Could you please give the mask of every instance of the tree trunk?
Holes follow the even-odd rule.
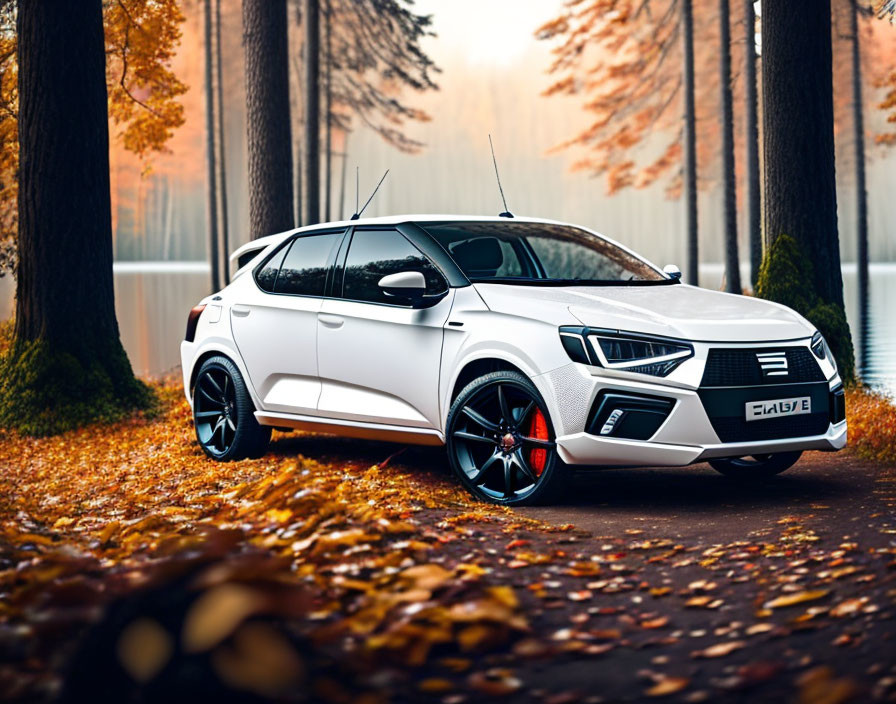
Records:
[[[786,2],[764,0],[762,5],[763,43],[762,77],[765,184],[765,233],[770,243],[783,233],[792,236],[812,258],[815,293],[824,301],[842,306],[843,300],[837,225],[833,121],[831,23],[830,0],[790,0]]]
[[[211,0],[205,0],[203,9],[204,13],[204,40],[205,86],[206,138],[207,173],[207,217],[209,249],[208,253],[211,273],[211,288],[213,292],[220,289],[218,234],[218,204],[216,182],[217,177],[215,138],[214,62],[213,31],[213,13]]]
[[[699,281],[699,251],[697,197],[696,130],[695,103],[693,16],[692,0],[681,0],[683,48],[684,133],[684,174],[685,214],[687,234],[687,282],[696,286]]]
[[[761,213],[758,119],[758,102],[756,76],[755,25],[755,0],[743,0],[745,35],[745,110],[746,156],[745,164],[746,176],[746,203],[748,236],[751,270],[751,285],[755,291],[762,259]]]
[[[303,0],[303,15],[305,46],[304,65],[305,69],[304,96],[305,138],[304,161],[305,199],[305,212],[303,220],[306,225],[319,223],[320,213],[320,132],[319,59],[320,49],[319,4],[318,0]]]
[[[148,389],[136,380],[120,341],[114,306],[108,123],[102,0],[73,3],[19,0],[17,18],[19,181],[18,208],[18,254],[15,337],[10,355],[3,361],[0,373],[0,423],[34,434],[57,432],[97,419],[112,419],[151,401]]]
[[[225,140],[223,109],[223,85],[221,23],[221,0],[215,0],[214,16],[215,22],[215,32],[214,53],[216,74],[215,87],[216,131],[218,152],[217,159],[217,176],[218,202],[220,210],[220,240],[223,257],[223,280],[226,285],[230,282],[228,206],[226,179]]]
[[[720,50],[719,58],[722,122],[723,193],[725,252],[727,292],[742,294],[740,276],[737,231],[736,183],[733,125],[733,103],[731,85],[731,49],[729,0],[719,0]]]
[[[325,197],[325,221],[331,221],[331,178],[332,156],[332,104],[331,71],[332,60],[331,51],[331,0],[325,0],[325,104]]]
[[[870,330],[869,312],[869,268],[865,145],[862,86],[860,31],[858,19],[859,7],[857,2],[851,0],[850,16],[851,28],[853,110],[853,119],[856,178],[856,218],[858,299],[859,319],[859,356],[860,368],[866,364],[868,353],[868,338]]]
[[[766,261],[770,270],[776,265],[775,257],[791,250],[797,261],[781,263],[780,271],[791,271],[794,277],[803,276],[807,283],[760,278],[758,292],[775,300],[786,298],[805,316],[823,332],[836,358],[842,379],[848,383],[854,379],[854,353],[844,308],[837,222],[832,86],[831,0],[794,0],[763,2],[763,56],[762,65],[764,164],[765,179],[764,202]],[[786,234],[785,247],[774,246]],[[794,290],[787,292],[788,282]]]
[[[339,208],[339,219],[341,220],[346,218],[344,205],[345,201],[346,183],[347,151],[347,142],[349,134],[349,131],[344,131],[342,150],[341,156],[342,160],[341,175],[340,197]]]
[[[292,167],[291,151],[286,0],[243,0],[243,21],[246,64],[247,130],[250,237],[256,238],[291,229],[293,224]]]

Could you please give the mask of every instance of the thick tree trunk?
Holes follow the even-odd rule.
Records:
[[[286,0],[243,0],[243,21],[246,64],[247,131],[250,235],[253,239],[289,229],[293,226],[292,164],[291,151]]]
[[[108,123],[102,0],[87,0],[78,3],[19,0],[17,17],[19,178],[18,211],[18,254],[15,337],[11,354],[4,362],[0,382],[0,423],[38,434],[66,429],[97,418],[108,419],[148,402],[150,394],[134,377],[120,341],[114,306]]]
[[[756,66],[757,56],[755,49],[755,0],[743,0],[744,15],[745,69],[744,73],[745,85],[745,124],[746,152],[745,157],[747,228],[751,269],[751,284],[755,292],[762,258],[761,208],[758,121],[758,106]]]
[[[228,205],[226,180],[225,139],[223,109],[223,80],[221,26],[221,0],[215,0],[214,16],[215,24],[215,40],[214,44],[215,54],[215,95],[217,158],[217,178],[218,200],[220,212],[220,241],[223,258],[223,280],[226,285],[230,282]]]
[[[331,76],[332,65],[331,44],[331,5],[330,0],[325,0],[325,104],[325,198],[325,221],[331,221],[331,179],[332,157],[332,99]]]
[[[695,103],[693,18],[692,0],[681,0],[683,48],[684,138],[683,182],[685,199],[685,213],[687,236],[687,282],[696,286],[699,281],[699,251],[697,197],[696,130]]]
[[[723,180],[724,230],[727,291],[733,293],[742,293],[739,265],[736,199],[736,182],[733,125],[733,103],[731,85],[731,49],[729,0],[719,0],[720,50],[719,62],[721,97]]]
[[[812,258],[815,293],[824,301],[842,306],[843,298],[837,225],[833,125],[831,23],[830,0],[764,0],[762,5],[763,45],[762,70],[764,155],[765,182],[764,187],[765,235],[771,243],[783,233],[795,238],[805,253]]]
[[[205,0],[203,9],[204,13],[204,41],[205,87],[206,138],[207,174],[207,217],[210,267],[211,275],[211,291],[220,290],[218,219],[218,203],[216,182],[217,176],[216,161],[215,128],[213,20],[212,0]]]
[[[856,209],[857,267],[859,310],[859,359],[861,367],[866,364],[868,351],[868,337],[870,332],[869,309],[869,266],[868,243],[868,225],[864,131],[860,31],[858,19],[859,7],[857,3],[851,0],[850,16],[851,20],[853,117],[856,181]]]
[[[303,220],[306,225],[317,224],[320,218],[320,106],[319,83],[319,57],[320,51],[319,0],[303,0],[303,20],[305,44],[304,65],[305,69],[304,94],[305,139],[304,164],[305,196],[304,200],[305,210]]]

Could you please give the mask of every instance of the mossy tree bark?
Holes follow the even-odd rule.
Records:
[[[290,118],[286,0],[243,0],[242,7],[246,67],[247,128],[250,237],[257,238],[290,229],[294,225],[292,183],[291,132]]]
[[[757,284],[762,258],[760,180],[758,119],[758,95],[756,79],[756,70],[757,56],[755,48],[756,22],[754,0],[743,0],[745,56],[744,72],[745,88],[745,133],[746,145],[745,156],[747,227],[751,269],[751,284],[754,290]]]
[[[769,245],[784,234],[792,237],[806,256],[811,257],[812,275],[810,280],[812,310],[797,310],[818,326],[836,352],[842,375],[851,378],[854,367],[853,351],[844,309],[836,206],[832,87],[831,0],[774,0],[762,3],[762,68],[764,167],[764,235]],[[774,290],[760,282],[759,290]]]
[[[687,280],[689,284],[698,285],[699,279],[699,255],[696,146],[696,121],[695,98],[693,16],[692,0],[681,0],[684,110],[684,149],[683,178],[684,184],[687,239]]]
[[[724,205],[724,214],[726,290],[732,293],[742,293],[739,263],[737,221],[733,102],[731,86],[732,77],[731,68],[730,6],[728,0],[719,0],[720,51],[719,55],[721,116],[722,120],[722,142]]]
[[[52,433],[98,419],[111,419],[152,402],[148,389],[135,379],[120,340],[114,305],[108,123],[102,0],[88,0],[79,3],[19,0],[17,17],[19,114],[18,127],[20,157],[18,208],[19,227],[15,334],[10,351],[0,364],[0,424],[34,434]]]

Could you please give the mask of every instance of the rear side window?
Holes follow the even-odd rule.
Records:
[[[279,270],[289,246],[281,248],[261,269],[256,272],[256,282],[261,289],[268,292],[273,292]]]
[[[387,275],[400,272],[415,271],[422,273],[426,281],[426,295],[442,294],[447,288],[447,282],[439,271],[423,254],[402,235],[394,230],[361,230],[354,233],[345,264],[343,295],[346,299],[369,302],[395,304],[395,299],[388,297],[378,285],[380,279]]]
[[[297,295],[320,296],[324,295],[331,254],[342,236],[341,232],[297,237],[293,242],[283,262],[273,292]]]

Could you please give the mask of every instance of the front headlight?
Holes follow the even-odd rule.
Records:
[[[588,356],[589,363],[606,368],[663,377],[670,373],[685,360],[693,356],[694,352],[692,345],[681,341],[616,331],[566,327],[560,329],[562,337],[572,337],[573,332],[581,335],[585,343],[583,352]],[[564,340],[564,345],[573,361],[583,361],[580,353],[574,355],[571,340]],[[579,349],[577,344],[575,350]]]
[[[816,331],[813,336],[810,343],[810,347],[813,353],[819,360],[823,360],[827,359],[835,369],[837,368],[836,361],[826,341],[821,333]]]

